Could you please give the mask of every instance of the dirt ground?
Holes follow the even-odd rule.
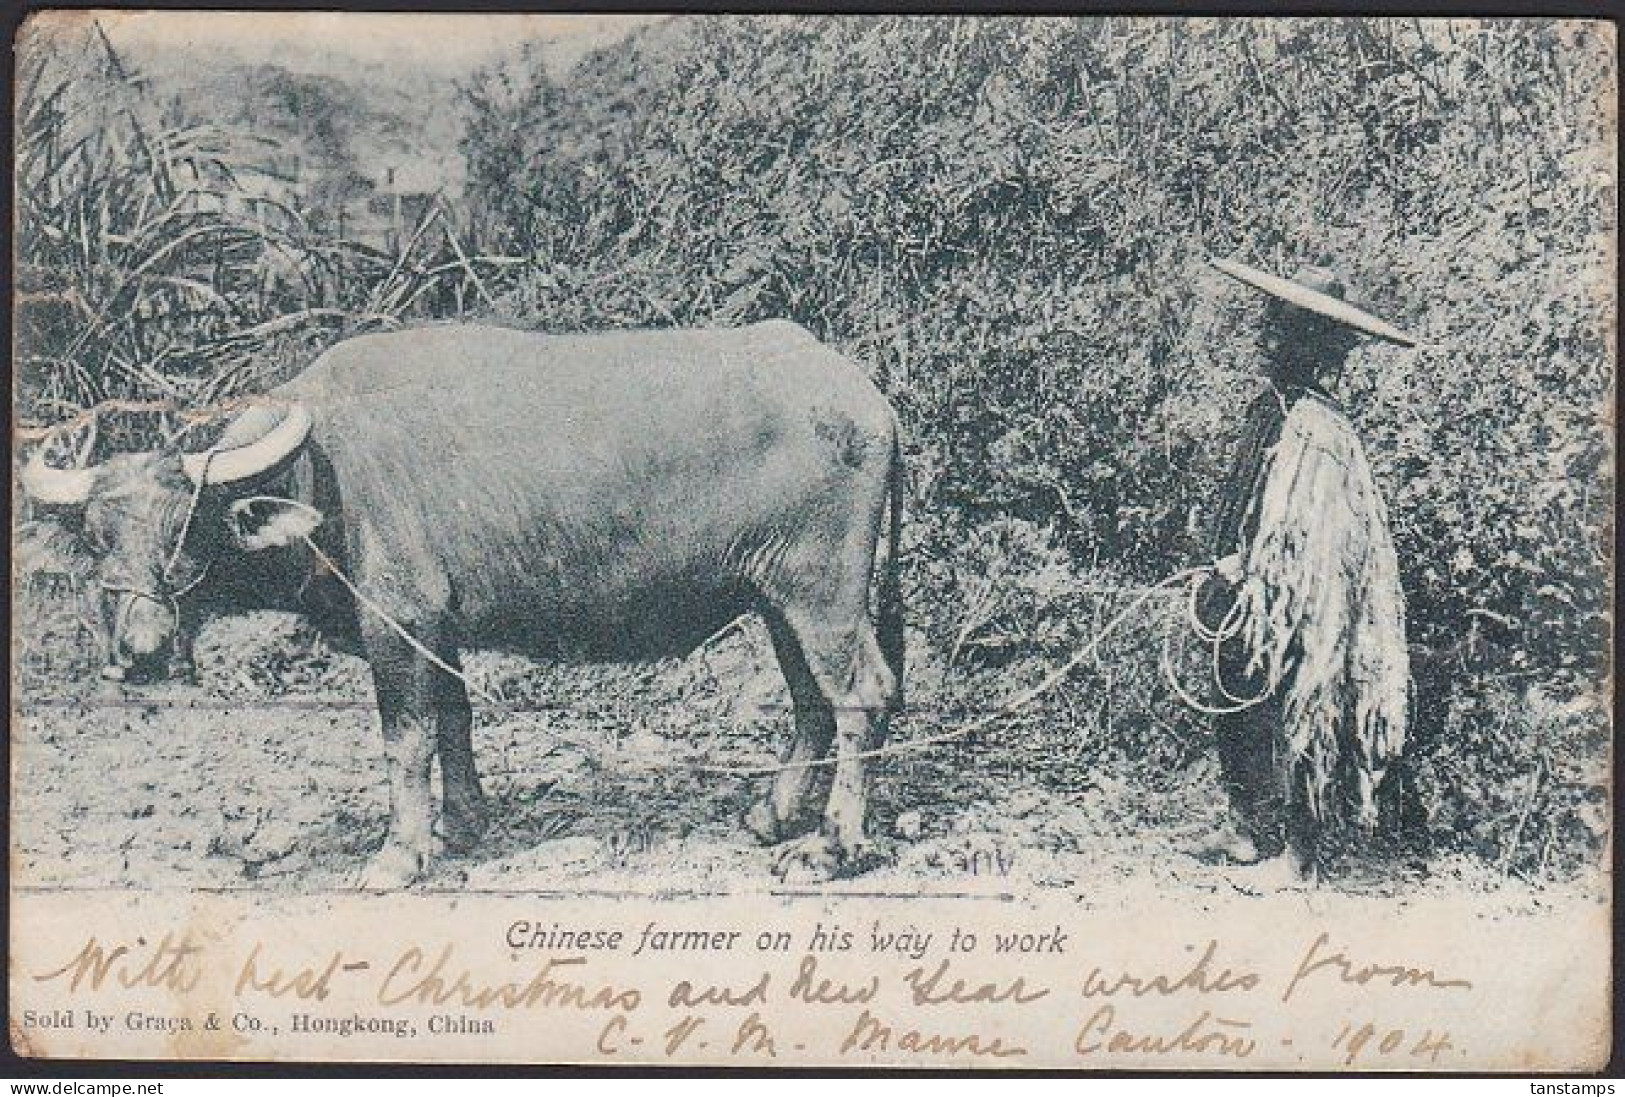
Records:
[[[385,835],[387,794],[370,679],[362,659],[326,648],[289,615],[255,613],[211,622],[198,640],[198,684],[166,682],[125,689],[59,679],[21,692],[13,733],[13,883],[27,886],[316,891],[347,886]],[[586,893],[705,894],[785,890],[772,876],[773,851],[756,844],[740,818],[767,780],[697,772],[696,765],[770,765],[790,726],[784,690],[764,634],[747,626],[686,660],[648,666],[543,668],[511,655],[475,654],[468,659],[470,678],[503,704],[476,704],[475,749],[492,809],[493,828],[475,853],[438,861],[425,889]],[[887,855],[883,864],[830,890],[868,893],[1017,895],[1058,888],[1088,906],[1116,904],[1148,888],[1217,898],[1276,890],[1285,883],[1267,869],[1208,866],[1189,854],[1219,820],[1223,796],[1206,752],[1164,781],[1106,764],[1092,771],[1019,752],[997,727],[977,738],[899,753],[878,763],[874,821]],[[1547,907],[1561,898],[1465,861],[1346,864],[1331,887],[1403,899],[1470,891],[1498,909]],[[894,726],[893,743],[938,734],[951,722],[915,713]]]

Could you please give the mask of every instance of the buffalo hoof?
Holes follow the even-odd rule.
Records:
[[[774,874],[786,884],[799,885],[823,883],[840,876],[843,863],[841,849],[833,839],[821,834],[814,834],[783,844],[780,848],[774,864]]]
[[[1254,865],[1266,859],[1264,853],[1251,838],[1232,828],[1226,828],[1189,850],[1190,855],[1199,861],[1209,864]]]
[[[475,806],[458,807],[449,802],[442,820],[444,849],[453,854],[467,854],[478,848],[488,826],[488,815],[482,802]]]
[[[744,823],[748,831],[764,845],[775,845],[783,840],[780,822],[770,800],[764,799],[754,802],[744,815]]]
[[[1318,886],[1322,881],[1322,872],[1315,850],[1311,847],[1305,847],[1295,843],[1288,843],[1285,858],[1290,868],[1291,874],[1296,882],[1311,888]]]
[[[866,838],[855,845],[842,848],[840,874],[844,876],[853,876],[868,872],[887,862],[890,857],[889,844]]]
[[[777,845],[790,839],[799,837],[808,833],[817,825],[817,816],[801,812],[794,818],[786,820],[778,814],[771,797],[765,797],[752,804],[744,816],[744,822],[747,829],[764,845]]]
[[[886,853],[879,844],[866,839],[854,845],[844,845],[823,834],[814,834],[782,844],[773,871],[784,883],[795,884],[823,883],[837,878],[855,876],[871,870],[886,860]]]
[[[403,845],[388,842],[364,867],[356,883],[356,890],[371,892],[384,892],[402,890],[417,882],[426,872],[428,857],[420,851],[414,851]]]
[[[1236,873],[1245,891],[1254,894],[1269,894],[1296,889],[1298,881],[1285,857],[1276,857],[1259,860],[1244,866],[1245,872]]]

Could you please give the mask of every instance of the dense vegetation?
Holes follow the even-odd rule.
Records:
[[[475,291],[483,258],[461,249],[452,215],[440,206],[391,250],[322,232],[324,195],[345,182],[349,134],[332,87],[258,70],[247,75],[235,91],[281,106],[225,124],[188,113],[186,97],[157,95],[90,21],[66,18],[26,29],[19,57],[16,158],[17,238],[18,408],[26,433],[102,405],[97,443],[104,450],[172,434],[182,426],[174,413],[211,408],[277,380],[340,335],[414,316],[448,313]],[[291,157],[326,152],[326,171],[311,172],[302,185],[278,172]],[[277,123],[284,114],[302,123],[306,133]]]
[[[111,395],[209,400],[265,382],[315,345],[380,316],[451,315],[468,305],[547,330],[795,319],[863,363],[900,408],[911,481],[908,560],[920,720],[1034,679],[1147,582],[1203,558],[1208,506],[1254,378],[1255,300],[1209,271],[1207,258],[1230,254],[1279,271],[1307,261],[1337,265],[1362,301],[1426,341],[1416,353],[1371,345],[1358,353],[1343,388],[1389,501],[1409,601],[1418,719],[1406,774],[1406,836],[1479,852],[1510,872],[1547,877],[1589,860],[1605,842],[1608,729],[1602,696],[1610,571],[1613,209],[1613,42],[1598,24],[1542,22],[678,18],[553,75],[533,56],[482,71],[464,90],[467,191],[424,252],[387,257],[302,231],[298,209],[242,227],[230,210],[199,207],[169,175],[215,176],[185,128],[118,141],[135,116],[98,120],[78,145],[50,76],[25,72],[19,133],[19,244],[25,282],[89,307],[25,329],[23,414],[46,422]],[[999,743],[1065,773],[1116,756],[1166,780],[1200,752],[1202,728],[1163,688],[1148,620]],[[294,353],[261,334],[296,329],[309,336]]]

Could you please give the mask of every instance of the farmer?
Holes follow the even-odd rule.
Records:
[[[1341,280],[1325,269],[1306,266],[1289,281],[1227,260],[1214,262],[1223,273],[1266,295],[1260,345],[1265,388],[1250,407],[1232,473],[1223,486],[1214,535],[1215,572],[1197,602],[1197,633],[1213,644],[1218,752],[1230,809],[1228,824],[1200,854],[1208,859],[1250,864],[1286,857],[1298,879],[1315,878],[1317,834],[1332,814],[1345,810],[1367,831],[1376,824],[1376,787],[1405,744],[1409,674],[1403,599],[1386,514],[1357,435],[1331,391],[1349,354],[1364,335],[1411,347],[1411,337],[1345,302]]]

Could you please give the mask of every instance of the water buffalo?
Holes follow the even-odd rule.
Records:
[[[775,321],[738,329],[545,335],[491,326],[445,324],[342,341],[233,421],[212,451],[129,454],[84,471],[49,468],[36,452],[22,480],[36,502],[80,509],[85,538],[96,555],[112,674],[166,649],[181,623],[179,592],[212,562],[241,551],[309,554],[305,534],[339,565],[362,597],[351,613],[372,672],[382,722],[391,810],[387,839],[359,878],[366,890],[405,887],[426,872],[436,832],[430,765],[439,756],[444,809],[438,833],[450,847],[467,847],[482,834],[487,812],[471,748],[471,712],[466,686],[405,640],[392,621],[453,668],[464,645],[618,661],[685,653],[743,611],[764,617],[793,701],[796,727],[786,760],[835,757],[827,801],[818,812],[816,768],[785,769],[745,821],[765,843],[786,843],[777,870],[813,879],[855,869],[864,859],[868,776],[859,753],[877,746],[902,688],[902,622],[896,574],[902,476],[894,412],[861,370],[793,323]],[[297,495],[314,510],[247,501],[264,494]]]

